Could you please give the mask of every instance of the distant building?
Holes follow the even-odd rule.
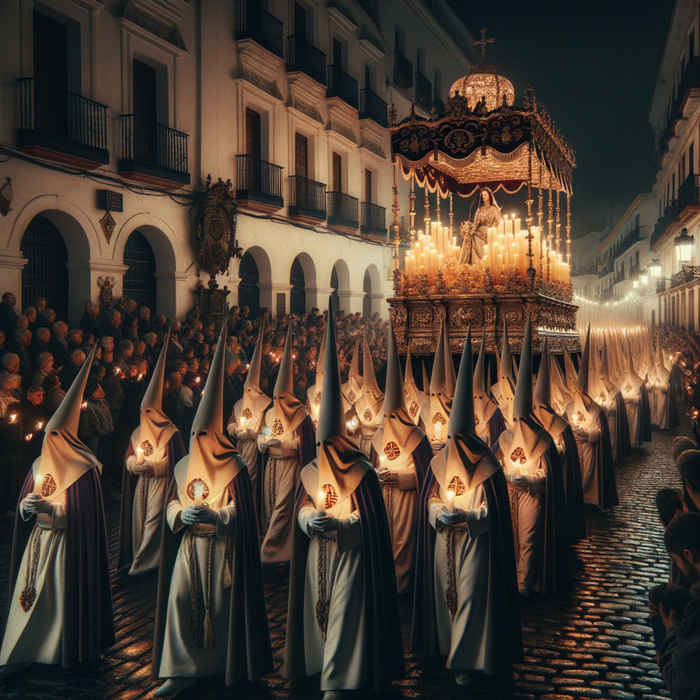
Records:
[[[383,299],[391,294],[392,247],[389,243],[393,178],[387,129],[389,105],[395,104],[398,120],[408,116],[412,102],[420,114],[443,113],[447,87],[470,70],[471,36],[445,0],[257,0],[33,0],[0,2],[0,189],[0,231],[0,292],[14,291],[22,308],[43,295],[60,314],[76,322],[85,300],[97,298],[99,278],[114,277],[116,295],[124,294],[169,316],[182,316],[192,305],[198,276],[191,248],[192,224],[186,194],[201,188],[208,177],[230,179],[238,208],[236,237],[245,254],[216,280],[231,290],[230,302],[301,314],[334,294],[340,310],[387,313]],[[408,200],[406,185],[399,174],[402,205]]]

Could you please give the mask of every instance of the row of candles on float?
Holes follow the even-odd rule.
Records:
[[[500,284],[504,269],[517,269],[524,280],[529,266],[528,254],[528,231],[521,228],[521,219],[506,215],[499,225],[488,229],[487,242],[483,247],[482,267],[489,270],[495,284]],[[461,247],[457,243],[457,238],[453,236],[450,227],[445,227],[439,222],[431,221],[429,233],[418,231],[416,240],[412,241],[404,257],[404,271],[407,276],[426,274],[431,281],[435,280],[438,270],[449,261],[459,259]],[[542,235],[541,229],[533,225],[532,232],[533,267],[542,271],[543,278],[559,282],[570,283],[570,267],[564,260],[563,255],[555,250],[553,242]]]
[[[457,238],[452,235],[451,227],[443,226],[441,222],[431,221],[429,232],[418,231],[416,239],[410,243],[410,249],[405,253],[404,268],[406,275],[427,274],[430,279],[434,280],[439,269],[450,260],[458,260],[460,253],[460,247],[457,243]]]
[[[500,284],[503,270],[516,268],[524,280],[529,264],[528,255],[528,231],[521,228],[521,218],[505,216],[497,227],[488,227],[487,242],[484,246],[482,258],[482,266],[490,271],[494,284]],[[532,226],[532,263],[534,268],[541,273],[544,278],[553,281],[566,283],[570,282],[570,267],[564,260],[563,255],[555,250],[554,241],[544,236],[541,227]]]

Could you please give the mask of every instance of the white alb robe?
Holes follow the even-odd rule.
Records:
[[[167,525],[175,532],[185,529],[177,555],[172,575],[167,610],[166,626],[159,674],[161,678],[188,678],[209,676],[225,672],[228,644],[231,587],[224,588],[223,579],[225,560],[226,536],[232,534],[235,528],[235,503],[229,499],[229,491],[225,488],[216,504],[209,500],[209,506],[218,513],[218,524],[185,526],[179,516],[184,509],[179,499],[171,501],[166,510]],[[189,567],[190,557],[190,547],[193,539],[195,547],[198,573],[204,606],[209,602],[211,617],[214,624],[215,646],[211,650],[196,646],[193,639],[191,624],[191,593]],[[212,545],[211,560],[211,601],[207,587],[207,576],[210,544]],[[195,535],[198,533],[216,533],[214,537]]]
[[[54,510],[52,515],[39,514],[22,557],[17,579],[12,596],[9,615],[0,654],[0,666],[32,662],[47,664],[58,664],[62,662],[62,634],[64,613],[65,567],[65,540],[66,516],[65,491],[53,501]],[[35,586],[36,596],[33,606],[25,613],[20,603],[20,597],[27,584],[32,556],[38,538],[39,544],[39,554]],[[24,509],[24,500],[20,506],[20,516],[26,521],[35,515]]]

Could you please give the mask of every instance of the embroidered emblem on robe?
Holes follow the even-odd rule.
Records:
[[[510,457],[511,461],[516,462],[523,464],[527,461],[525,453],[522,447],[518,447],[512,451]]]
[[[373,418],[373,416],[372,412],[368,409],[366,409],[363,414],[363,417],[366,422],[370,422]]]
[[[253,416],[252,412],[249,407],[245,407],[241,413],[241,417],[246,419],[247,420],[251,419]]]
[[[415,401],[412,401],[409,408],[409,413],[412,419],[413,418],[414,418],[418,412],[419,407]]]
[[[447,421],[444,416],[441,412],[436,412],[438,413],[435,413],[432,419],[432,423],[434,424],[439,422],[443,425],[447,425]]]
[[[321,402],[321,397],[322,393],[321,391],[317,391],[314,397],[314,404],[318,406]]]
[[[350,391],[348,398],[349,402],[354,403],[356,399],[356,397],[353,391]]]
[[[455,492],[455,496],[460,496],[466,492],[466,487],[463,481],[459,476],[455,475],[450,482],[447,490]]]
[[[283,425],[280,419],[275,419],[271,431],[273,436],[278,437],[282,435],[284,431]]]
[[[50,474],[46,474],[42,483],[41,488],[41,493],[42,497],[47,498],[51,496],[57,490],[57,485],[52,475]]]
[[[187,494],[189,498],[193,501],[195,500],[195,494],[194,489],[196,484],[202,483],[204,485],[203,487],[202,498],[205,499],[209,494],[209,489],[207,484],[203,480],[199,478],[194,478],[187,486]]]
[[[151,457],[154,453],[154,448],[152,444],[148,440],[144,440],[140,446],[143,451],[144,457]]]
[[[476,413],[474,413],[474,422],[475,426],[478,426],[480,423],[480,421]]]
[[[389,441],[384,448],[384,453],[391,462],[396,459],[401,455],[401,451],[399,447],[395,441]]]
[[[325,484],[321,489],[325,495],[325,509],[327,510],[333,507],[337,503],[338,499],[338,495],[332,484]]]

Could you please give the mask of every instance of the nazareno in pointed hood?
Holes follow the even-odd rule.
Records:
[[[162,458],[164,449],[172,437],[177,432],[177,428],[162,410],[162,400],[164,388],[165,367],[171,331],[168,329],[150,381],[141,404],[141,412],[140,425],[132,432],[131,441],[134,454],[137,454],[137,448],[142,448],[145,459],[158,460]]]
[[[514,381],[513,366],[508,337],[507,324],[504,316],[503,325],[502,351],[498,362],[498,379],[497,383],[493,385],[492,390],[494,397],[500,408],[507,425],[512,425],[513,421]]]
[[[414,423],[418,422],[420,410],[427,401],[427,397],[425,393],[418,390],[413,374],[411,357],[409,350],[406,357],[406,370],[404,380],[404,389],[405,393],[407,410]]]
[[[50,500],[56,499],[90,469],[97,468],[101,471],[102,465],[90,450],[78,437],[79,424],[84,394],[99,343],[95,342],[87,358],[56,411],[47,423],[40,457],[35,460],[32,468],[35,480],[34,492]]]
[[[325,507],[327,511],[340,504],[353,493],[366,473],[372,466],[359,448],[358,444],[347,435],[341,390],[340,373],[334,324],[328,323],[322,391],[323,397],[316,436],[317,454],[316,460],[302,470],[301,477],[305,488],[317,507],[321,491],[325,499]]]
[[[499,440],[506,469],[510,467],[527,468],[537,463],[551,443],[552,438],[535,416],[533,408],[532,363],[532,344],[531,319],[528,313],[523,342],[519,378],[516,386],[513,413],[514,428],[503,433]]]
[[[381,428],[376,431],[372,439],[373,446],[378,455],[387,457],[388,465],[400,463],[415,450],[425,434],[415,424],[405,408],[404,399],[404,386],[397,346],[392,324],[390,321],[387,354],[386,384],[383,407],[383,423]]]
[[[269,405],[272,401],[269,396],[262,391],[260,387],[260,375],[262,359],[262,353],[264,330],[264,321],[261,325],[257,340],[246,377],[243,389],[243,395],[241,408],[240,419],[245,419],[246,423],[251,419],[255,420]]]
[[[478,359],[474,372],[473,387],[474,413],[477,427],[483,426],[489,422],[498,407],[498,406],[490,397],[487,390],[485,356],[486,334],[484,330],[482,337]]]
[[[444,343],[443,347],[445,356],[445,393],[450,401],[453,399],[456,386],[456,376],[454,364],[450,347],[450,342],[449,331],[447,325],[446,320],[443,320],[444,336]]]
[[[242,468],[246,468],[245,462],[240,456],[223,429],[223,408],[227,326],[228,312],[224,316],[217,344],[203,393],[192,424],[189,454],[179,461],[175,467],[174,474],[178,488],[180,500],[183,506],[195,501],[195,486],[203,482],[203,500],[212,499],[213,503]]]
[[[500,469],[500,464],[491,450],[476,434],[474,418],[473,383],[474,383],[471,332],[471,326],[467,333],[458,374],[453,405],[448,425],[446,447],[433,458],[430,465],[442,489],[453,492],[457,497],[478,486]]]
[[[359,421],[364,424],[376,425],[381,419],[384,396],[379,387],[376,380],[371,352],[366,336],[363,334],[363,371],[362,394],[354,406]]]
[[[359,371],[359,366],[360,346],[363,336],[358,333],[355,343],[348,375],[348,381],[341,385],[344,398],[347,403],[346,409],[352,407],[361,396],[361,392],[363,381],[362,376]],[[331,317],[329,315],[329,325],[331,321]]]
[[[447,391],[445,337],[445,329],[443,320],[438,338],[434,359],[434,363],[430,381],[430,397],[421,410],[421,417],[427,434],[432,438],[444,439],[447,424],[451,410],[452,397],[448,396]],[[434,426],[439,423],[441,427],[439,437]]]
[[[564,418],[557,414],[552,406],[551,401],[550,363],[549,356],[549,339],[545,338],[544,346],[533,399],[533,406],[534,412],[539,421],[554,439],[558,438],[568,425]]]
[[[266,413],[266,422],[271,430],[272,438],[279,439],[295,430],[309,414],[305,407],[294,395],[293,374],[293,345],[292,324],[290,320],[287,332],[283,355],[273,393],[273,407]]]

